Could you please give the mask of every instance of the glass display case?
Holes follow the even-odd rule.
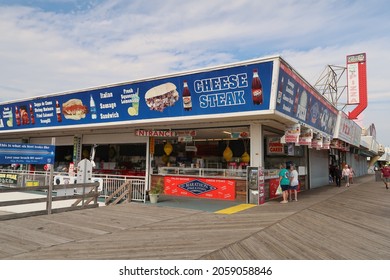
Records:
[[[158,175],[183,175],[188,176],[211,177],[224,177],[246,179],[247,177],[247,169],[228,169],[206,168],[198,168],[176,167],[158,167]],[[279,169],[264,169],[264,175],[265,179],[278,178]]]

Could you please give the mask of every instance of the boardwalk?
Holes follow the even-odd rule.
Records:
[[[150,259],[187,260],[202,259],[206,260],[219,259],[273,259],[277,260],[290,259],[355,259],[390,260],[390,190],[386,190],[382,182],[375,182],[373,176],[359,177],[350,188],[328,186],[302,193],[298,202],[283,204],[273,201],[231,215],[221,214],[199,209],[189,209],[167,206],[163,203],[154,205],[149,204],[133,203],[41,216],[4,221],[0,222],[0,259],[60,259],[117,259]]]

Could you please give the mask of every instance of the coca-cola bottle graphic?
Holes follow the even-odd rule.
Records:
[[[192,110],[192,102],[191,95],[190,91],[188,87],[187,81],[184,81],[183,86],[182,99],[183,97],[183,106],[185,111],[189,111]]]
[[[32,105],[33,104],[29,104],[29,108],[30,114],[31,124],[35,125],[33,124],[35,124],[35,120],[34,111]]]
[[[282,76],[281,81],[279,84],[277,96],[277,101],[276,99],[277,104],[280,104],[282,99],[283,92],[284,82],[284,76],[283,78]]]
[[[22,125],[26,125],[30,123],[28,111],[27,107],[23,105],[19,107],[19,111],[21,122]]]
[[[297,115],[298,110],[298,106],[300,97],[300,92],[298,87],[297,89],[294,100],[293,109],[293,114],[296,115]]]
[[[58,100],[56,100],[56,110],[57,120],[58,122],[62,122],[61,110]]]
[[[15,117],[17,126],[20,126],[21,124],[21,119],[19,109],[16,105],[15,107]]]
[[[263,102],[263,90],[261,81],[258,74],[258,70],[256,69],[253,70],[252,89],[252,96],[253,104],[258,105],[262,104]]]

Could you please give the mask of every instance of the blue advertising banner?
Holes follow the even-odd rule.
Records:
[[[55,146],[51,145],[25,144],[26,143],[0,143],[0,164],[54,164]]]
[[[274,61],[267,61],[196,73],[179,75],[172,77],[142,81],[54,96],[40,97],[25,101],[0,105],[0,132],[6,130],[16,130],[32,128],[44,128],[58,126],[85,125],[100,123],[118,122],[138,120],[205,115],[264,110],[269,109],[272,74]]]
[[[336,108],[335,108],[311,88],[296,74],[288,67],[285,64],[281,63],[278,81],[278,89],[276,103],[276,110],[285,114],[299,121],[317,129],[317,130],[332,136],[334,135],[334,131],[336,124],[338,112]]]

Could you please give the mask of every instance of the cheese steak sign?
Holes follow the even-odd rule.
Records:
[[[172,177],[168,176],[164,178],[164,186],[165,194],[169,195],[180,196],[198,197],[205,198],[227,200],[235,200],[235,180],[218,179],[204,178],[180,177]]]

